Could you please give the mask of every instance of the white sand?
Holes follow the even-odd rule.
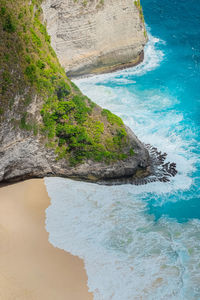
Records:
[[[48,234],[45,230],[45,210],[50,203],[43,180],[39,179],[34,179],[0,188],[0,300],[71,300],[93,300],[93,295],[87,290],[87,277],[85,272],[83,263],[80,259],[54,247],[48,242]]]

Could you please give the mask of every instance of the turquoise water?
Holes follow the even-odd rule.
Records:
[[[138,78],[139,89],[147,88],[154,89],[160,89],[164,94],[179,100],[166,110],[166,114],[170,110],[176,110],[178,114],[181,113],[183,118],[178,127],[169,128],[169,134],[175,133],[176,135],[180,135],[183,140],[189,141],[189,145],[185,145],[186,149],[189,146],[191,152],[199,158],[200,150],[199,146],[200,136],[200,4],[198,0],[187,1],[183,0],[179,1],[170,0],[160,1],[151,1],[146,0],[142,1],[146,23],[151,26],[151,31],[153,35],[155,34],[165,41],[165,44],[159,47],[165,54],[165,58],[159,67],[152,72]],[[153,196],[149,201],[150,212],[155,214],[157,219],[164,214],[175,218],[181,222],[185,221],[191,218],[200,218],[200,195],[199,191],[200,181],[200,165],[198,159],[195,164],[196,170],[190,176],[194,180],[188,192],[170,195],[171,199],[177,201],[174,203],[165,200],[165,204],[158,208],[153,208],[154,201]]]
[[[149,41],[145,48],[145,58],[143,63],[136,67],[110,74],[107,74],[75,81],[82,91],[97,103],[121,116],[126,124],[133,129],[141,141],[152,144],[162,151],[168,154],[167,160],[177,163],[178,174],[168,183],[150,183],[144,186],[136,186],[128,185],[107,187],[59,178],[46,178],[45,181],[52,205],[47,209],[46,227],[52,244],[84,259],[89,288],[94,294],[94,300],[200,300],[200,197],[199,193],[200,177],[199,143],[200,115],[200,5],[198,1],[144,0],[142,2],[149,35]]]

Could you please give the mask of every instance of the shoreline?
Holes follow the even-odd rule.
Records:
[[[82,260],[60,249],[53,247],[48,240],[48,234],[45,229],[45,210],[50,204],[50,200],[47,193],[43,179],[32,179],[25,181],[7,185],[0,185],[0,265],[1,269],[0,276],[0,298],[5,300],[19,298],[22,300],[32,299],[37,300],[43,299],[44,300],[64,300],[68,299],[73,300],[93,300],[93,294],[88,292],[87,283],[87,277]]]

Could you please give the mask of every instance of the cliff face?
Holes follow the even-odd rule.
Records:
[[[53,150],[47,148],[41,138],[19,130],[15,130],[6,123],[4,123],[1,129],[0,140],[0,182],[9,182],[22,180],[36,177],[55,176],[67,177],[87,181],[107,184],[134,183],[150,174],[149,161],[149,156],[148,152],[143,145],[134,134],[130,132],[129,140],[131,145],[135,150],[135,155],[126,159],[108,164],[104,162],[96,162],[92,160],[87,160],[73,168],[66,159],[62,159],[58,160]]]
[[[130,130],[123,123],[121,119],[109,111],[98,106],[85,96],[81,92],[67,77],[56,56],[51,46],[50,39],[42,22],[43,18],[41,7],[41,0],[0,0],[0,7],[0,129],[0,182],[18,180],[32,177],[55,176],[72,177],[97,182],[108,181],[114,179],[129,178],[132,183],[136,178],[146,177],[149,173],[149,154],[144,146]],[[99,13],[103,13],[99,7]],[[73,34],[72,28],[69,34]]]
[[[44,0],[43,5],[44,17],[47,23],[47,28],[52,40],[52,45],[58,57],[61,64],[65,69],[69,76],[78,76],[91,73],[101,73],[137,64],[143,59],[143,49],[147,39],[142,11],[139,0],[135,1],[131,0],[90,0],[86,1],[76,0]]]

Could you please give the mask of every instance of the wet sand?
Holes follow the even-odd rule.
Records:
[[[15,300],[13,299],[27,300],[93,300],[93,295],[88,292],[87,283],[87,277],[82,260],[62,250],[53,247],[48,241],[48,234],[45,229],[45,209],[49,206],[50,202],[42,179],[34,179],[0,188],[0,299],[5,300]]]

